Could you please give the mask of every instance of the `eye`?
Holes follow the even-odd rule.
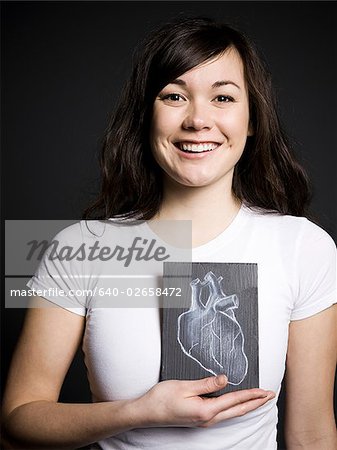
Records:
[[[185,101],[185,98],[180,95],[181,94],[173,93],[169,93],[171,94],[162,95],[161,98],[163,100],[167,100],[173,102],[178,102]]]
[[[221,103],[225,103],[234,102],[234,98],[230,96],[226,95],[218,95],[214,100],[217,102]]]

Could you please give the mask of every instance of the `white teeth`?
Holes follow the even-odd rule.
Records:
[[[180,143],[182,150],[189,151],[197,152],[210,151],[215,149],[218,145],[219,144],[212,143],[194,144],[190,144]]]

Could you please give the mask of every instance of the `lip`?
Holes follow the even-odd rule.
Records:
[[[215,144],[219,146],[221,145],[221,143],[217,141],[209,140],[180,140],[174,142],[174,145],[177,146],[184,143],[185,144],[197,145],[204,144]]]

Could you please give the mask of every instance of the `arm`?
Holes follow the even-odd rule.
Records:
[[[76,351],[81,341],[84,327],[85,318],[58,307],[43,307],[28,309],[22,333],[14,355],[9,373],[3,405],[3,426],[5,438],[13,448],[69,448],[73,449],[94,441],[116,431],[123,431],[126,421],[132,422],[125,410],[126,402],[103,403],[93,404],[62,404],[57,402],[61,387],[65,376]],[[119,419],[112,424],[110,418],[118,407]],[[42,299],[34,299],[47,305]]]
[[[337,446],[337,436],[333,408],[333,396],[334,376],[336,365],[337,321],[337,304],[309,318],[291,322],[289,329],[289,338],[286,373],[286,403],[285,436],[288,450],[304,449],[309,450],[335,450]]]
[[[84,326],[84,318],[61,308],[29,308],[24,326],[11,366],[3,406],[3,420],[5,437],[10,448],[41,449],[74,449],[114,435],[133,428],[167,426],[198,426],[205,427],[226,419],[242,415],[261,406],[274,397],[274,393],[258,389],[244,390],[223,395],[217,398],[204,399],[199,396],[204,393],[210,393],[224,388],[227,382],[225,377],[211,377],[196,381],[165,381],[154,386],[148,393],[137,399],[89,404],[66,404],[58,403],[59,394],[64,378],[82,337]]]

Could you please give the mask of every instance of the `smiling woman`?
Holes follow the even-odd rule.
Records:
[[[155,159],[165,173],[164,184],[168,178],[186,186],[209,186],[217,183],[224,192],[231,187],[234,169],[243,152],[249,132],[249,104],[242,62],[238,53],[235,49],[229,49],[222,55],[187,72],[166,86],[158,95],[154,103],[151,132],[151,145]],[[219,75],[224,76],[228,81],[218,80]]]
[[[245,36],[230,27],[201,19],[171,23],[150,35],[138,49],[135,66],[107,130],[101,158],[102,176],[102,188],[99,198],[85,211],[85,217],[104,218],[119,215],[126,217],[149,219],[157,216],[165,192],[164,183],[177,181],[176,177],[186,177],[184,183],[207,183],[207,179],[217,179],[222,170],[228,170],[229,175],[220,182],[227,182],[227,193],[233,179],[231,190],[235,198],[266,210],[276,210],[283,214],[305,215],[310,198],[307,176],[292,154],[279,121],[269,74],[254,47]],[[222,144],[208,154],[201,153],[195,154],[198,149],[191,147],[202,144]],[[208,163],[212,169],[220,164],[212,174],[208,173]],[[164,150],[167,145],[172,145],[169,152]]]
[[[279,122],[268,72],[249,39],[229,26],[198,18],[166,24],[147,37],[136,53],[133,71],[106,132],[101,156],[102,184],[97,200],[86,210],[84,217],[115,224],[104,236],[108,247],[118,237],[117,226],[133,223],[130,219],[142,219],[135,227],[140,236],[155,229],[155,219],[192,222],[191,261],[174,262],[172,272],[167,272],[172,262],[159,268],[141,265],[140,275],[150,280],[152,294],[158,280],[165,285],[182,276],[191,290],[184,293],[185,307],[168,308],[161,313],[157,307],[95,307],[95,298],[82,299],[78,308],[63,307],[60,298],[46,294],[46,303],[57,305],[55,309],[37,308],[29,310],[10,373],[4,403],[4,429],[11,448],[74,448],[85,445],[106,450],[156,449],[171,450],[199,449],[224,450],[241,449],[276,450],[277,400],[283,376],[286,382],[286,438],[288,450],[299,448],[334,450],[337,445],[332,399],[336,352],[336,251],[334,242],[326,232],[305,218],[309,199],[307,176],[293,156]],[[115,275],[109,264],[103,272],[103,261],[62,261],[60,257],[50,260],[45,256],[28,286],[35,289],[62,287],[86,291],[103,281],[108,289]],[[92,404],[65,404],[57,401],[68,368],[79,345],[83,348],[93,400]],[[60,232],[60,239],[66,243],[89,243],[93,241],[84,221]],[[130,252],[139,251],[146,238],[127,247]],[[198,273],[184,273],[186,267],[197,267]],[[165,356],[176,351],[171,359]],[[175,370],[180,363],[182,372]]]

